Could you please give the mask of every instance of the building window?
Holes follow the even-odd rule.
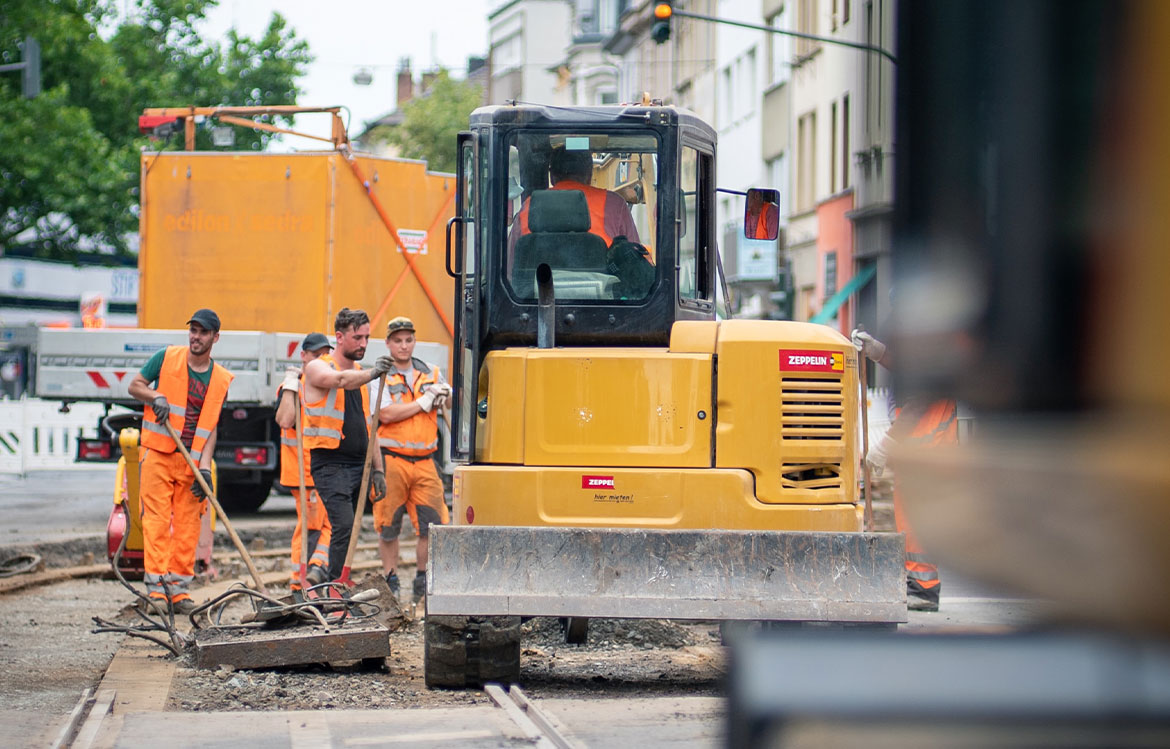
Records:
[[[834,250],[826,253],[825,257],[824,276],[824,299],[827,300],[837,293],[837,252]]]
[[[800,117],[797,124],[797,167],[796,200],[796,212],[804,212],[814,207],[815,193],[816,117],[815,110]]]
[[[618,96],[616,91],[602,91],[600,94],[600,105],[613,105],[618,103]]]
[[[837,149],[838,143],[838,106],[836,102],[832,102],[830,110],[830,194],[835,194],[837,191],[837,171],[838,155]]]
[[[791,37],[782,34],[770,33],[766,37],[768,61],[768,84],[773,85],[788,80],[791,51]],[[767,25],[773,29],[782,30],[787,30],[787,21],[785,8],[767,19]]]
[[[788,213],[787,209],[791,204],[791,198],[786,154],[782,153],[766,163],[768,187],[778,190],[781,196],[779,204],[780,213],[779,217],[782,224],[787,218]]]
[[[806,34],[817,35],[818,23],[817,25],[818,0],[797,0],[798,4],[797,17],[797,31]],[[796,42],[796,52],[798,57],[805,57],[820,48],[820,42],[808,39],[798,38]]]
[[[842,138],[841,161],[841,174],[842,190],[850,188],[850,97],[847,93],[843,98],[842,105]]]
[[[851,6],[852,0],[841,0],[842,4],[842,15],[841,24],[844,25],[850,21],[851,15]]]
[[[745,64],[744,86],[743,107],[745,116],[749,116],[755,112],[757,102],[760,96],[757,84],[757,61],[756,48],[752,47],[747,53]]]
[[[723,85],[722,88],[723,93],[722,100],[722,124],[725,126],[732,123],[734,110],[733,106],[734,92],[732,66],[728,65],[722,72]]]
[[[521,34],[517,33],[501,41],[492,48],[493,75],[497,76],[521,65],[523,56],[522,49],[522,39]]]

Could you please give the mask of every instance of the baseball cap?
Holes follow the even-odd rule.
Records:
[[[218,315],[210,309],[204,308],[196,311],[188,321],[188,325],[191,323],[196,323],[206,330],[216,332],[220,331],[221,324]]]
[[[415,328],[413,322],[407,317],[401,315],[390,320],[387,327],[387,336],[397,331],[404,330],[408,330],[415,333]]]
[[[307,335],[303,341],[301,347],[303,351],[316,351],[322,348],[332,348],[332,344],[324,334],[318,332],[314,332]]]

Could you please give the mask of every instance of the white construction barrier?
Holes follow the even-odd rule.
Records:
[[[98,421],[104,415],[104,407],[97,403],[72,403],[68,413],[60,413],[60,402],[36,399],[0,400],[0,474],[23,474],[36,470],[92,469],[94,464],[76,464],[77,439],[96,437]]]

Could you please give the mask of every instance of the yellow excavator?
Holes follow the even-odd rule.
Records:
[[[864,532],[859,489],[860,452],[858,354],[847,339],[826,326],[798,322],[716,319],[716,133],[694,114],[672,106],[644,105],[576,109],[525,105],[480,107],[458,139],[457,210],[447,229],[447,267],[456,283],[453,524],[432,528],[426,592],[425,675],[428,686],[455,687],[519,678],[521,618],[561,616],[569,642],[584,640],[589,617],[811,622],[890,628],[906,620],[903,537]],[[775,190],[752,190],[747,196],[746,237],[775,241],[775,222],[759,216],[778,202]]]

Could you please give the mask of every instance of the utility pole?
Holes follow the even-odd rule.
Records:
[[[23,96],[27,98],[33,98],[41,92],[41,77],[40,73],[41,61],[39,43],[32,37],[26,37],[23,43],[23,62],[0,65],[0,73],[21,71],[22,75],[21,87]]]

